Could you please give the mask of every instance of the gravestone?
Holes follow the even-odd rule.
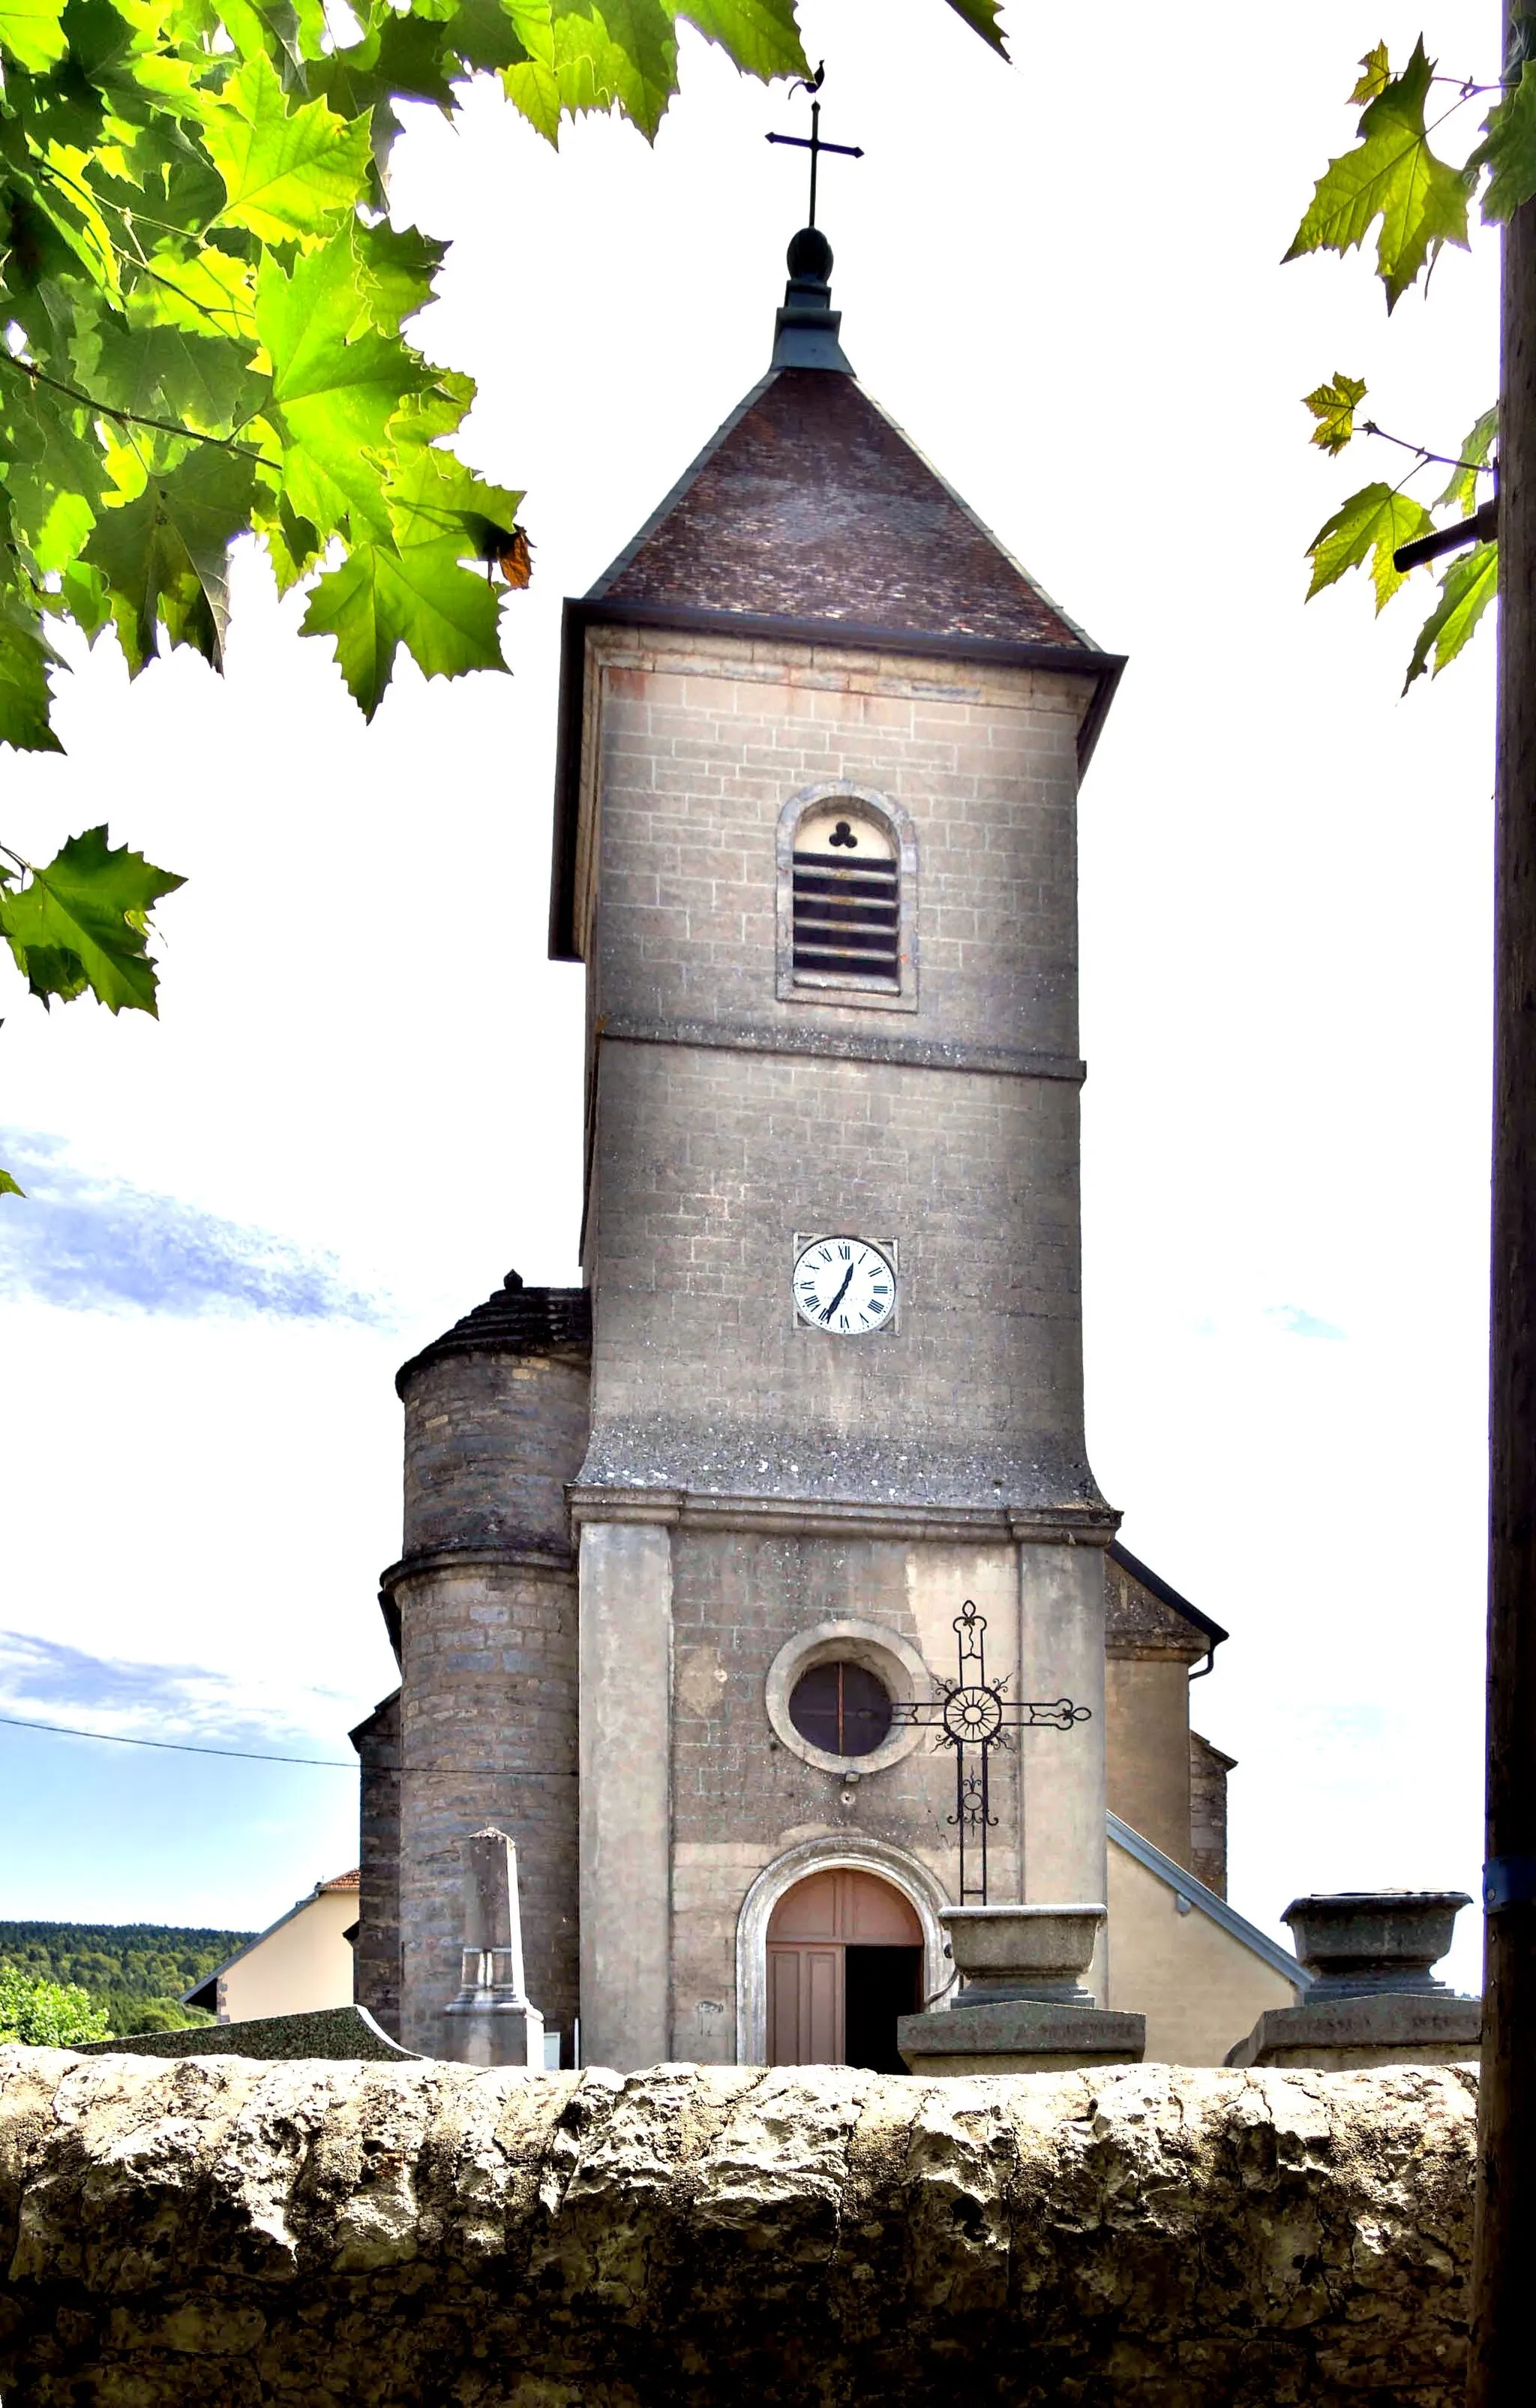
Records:
[[[445,2010],[443,2057],[469,2065],[519,2067],[543,2071],[545,2060],[543,2014],[526,1997],[516,1846],[505,1833],[490,1825],[462,1842],[463,1943],[461,1989]]]

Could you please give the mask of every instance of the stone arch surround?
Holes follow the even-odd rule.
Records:
[[[766,2061],[767,1993],[766,1983],[766,1943],[769,1922],[781,1899],[807,1874],[842,1868],[866,1872],[891,1883],[914,1906],[923,1931],[923,1995],[926,2000],[943,1988],[954,1971],[946,1957],[939,1911],[951,1902],[936,1878],[915,1856],[888,1842],[849,1833],[807,1840],[787,1850],[763,1868],[750,1886],[739,1911],[736,1934],[736,2062],[759,2066]]]

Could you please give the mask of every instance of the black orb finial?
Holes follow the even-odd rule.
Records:
[[[508,1271],[504,1278],[503,1286],[505,1291],[514,1293],[523,1290],[524,1283],[519,1273],[514,1269]]]
[[[791,280],[812,280],[826,283],[830,282],[833,260],[832,246],[823,233],[814,226],[805,226],[793,236],[787,251],[787,264]]]

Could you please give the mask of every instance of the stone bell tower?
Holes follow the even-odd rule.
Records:
[[[991,1897],[1099,1901],[1105,1896],[1104,1556],[1117,1519],[1096,1490],[1084,1448],[1079,1280],[1076,790],[1123,663],[1097,648],[1003,550],[860,386],[842,350],[826,238],[811,228],[795,236],[770,367],[590,595],[566,605],[551,952],[588,968],[589,1140],[582,1255],[591,1325],[590,1438],[566,1494],[578,1543],[579,1986],[585,2056],[624,2068],[668,2057],[757,2061],[807,2054],[802,2014],[843,2034],[880,1955],[910,2006],[946,1978],[936,1912],[957,1895],[955,1764],[899,1713],[955,1670],[955,1619],[972,1599],[1012,1698],[1073,1698],[1092,1715],[1067,1732],[1024,1732],[992,1769]]]

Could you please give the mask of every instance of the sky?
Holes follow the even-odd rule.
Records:
[[[1384,426],[1451,452],[1496,389],[1496,253],[1485,237],[1388,317],[1364,261],[1279,263],[1325,160],[1351,138],[1354,62],[1383,36],[1397,58],[1421,29],[1450,74],[1493,73],[1494,19],[1435,0],[1296,0],[1284,19],[1212,1],[1007,10],[1016,64],[1003,66],[937,0],[805,0],[807,53],[827,63],[823,130],[866,152],[822,170],[845,346],[863,381],[1052,595],[1130,666],[1084,787],[1081,817],[1085,1335],[1090,1459],[1131,1549],[1232,1634],[1192,1699],[1197,1727],[1231,1756],[1231,1899],[1267,1930],[1300,1892],[1385,1885],[1476,1888],[1480,1846],[1493,645],[1399,697],[1418,614],[1404,595],[1377,621],[1358,578],[1303,609],[1306,544],[1348,492],[1409,464],[1379,441],[1326,463],[1298,398],[1338,368],[1365,379]],[[618,122],[584,122],[552,154],[489,86],[471,89],[456,123],[414,111],[393,155],[391,209],[454,245],[417,339],[480,381],[465,449],[487,474],[526,491],[535,581],[505,609],[505,675],[427,684],[407,663],[370,728],[253,550],[237,558],[227,676],[178,652],[131,684],[109,638],[59,680],[64,758],[0,756],[5,836],[27,853],[100,822],[190,882],[161,909],[162,1019],[76,1007],[45,1014],[13,983],[0,1004],[0,1154],[30,1193],[0,1208],[0,1713],[119,1735],[320,1758],[301,1769],[0,1728],[0,1914],[261,1927],[357,1855],[348,1729],[395,1682],[376,1589],[400,1545],[398,1364],[517,1268],[530,1283],[577,1278],[581,972],[544,959],[560,602],[594,580],[765,365],[804,167],[761,137],[804,111],[685,35],[681,93],[653,150]],[[1447,1971],[1475,1987],[1479,1938],[1469,1912]]]

